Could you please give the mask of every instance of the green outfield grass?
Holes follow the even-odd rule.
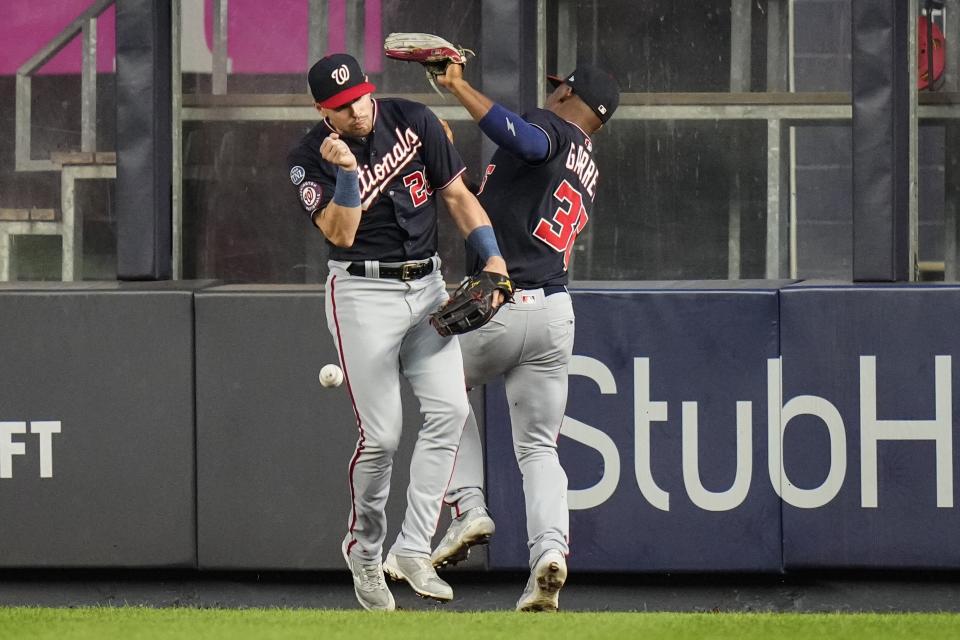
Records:
[[[877,640],[883,639],[960,638],[960,614],[751,614],[729,613],[682,614],[664,613],[573,613],[549,614],[418,612],[372,613],[361,611],[282,609],[225,610],[180,608],[160,609],[130,607],[65,609],[33,608],[0,608],[0,638],[7,640],[26,638],[99,640],[113,638],[135,640],[178,638],[227,640],[266,639],[353,639],[409,638],[417,640],[475,640],[491,638],[514,640],[572,638],[580,639],[603,638],[655,640],[722,639],[740,640],[793,638]]]

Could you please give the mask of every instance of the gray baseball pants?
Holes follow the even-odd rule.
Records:
[[[510,414],[515,455],[522,474],[531,569],[544,551],[554,548],[568,554],[569,522],[567,499],[567,478],[557,456],[557,441],[567,401],[567,370],[573,347],[575,322],[571,299],[567,292],[545,296],[542,289],[516,291],[515,301],[502,308],[486,326],[460,336],[467,386],[473,387],[503,374]],[[456,515],[476,506],[485,506],[483,494],[483,454],[476,419],[471,409],[465,426],[451,483],[445,499]]]
[[[428,322],[428,314],[436,310],[448,298],[440,270],[420,279],[408,281],[354,276],[345,271],[346,263],[331,260],[326,299],[327,324],[337,347],[360,433],[357,447],[349,465],[351,504],[346,541],[350,555],[363,560],[380,561],[387,528],[385,506],[389,493],[393,458],[402,434],[400,374],[408,380],[419,402],[424,421],[419,431],[411,463],[405,518],[391,551],[397,555],[429,557],[446,487],[450,478],[469,405],[466,392],[458,340],[441,337]]]

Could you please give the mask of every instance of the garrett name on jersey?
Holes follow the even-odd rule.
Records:
[[[556,208],[550,216],[541,217],[533,229],[532,236],[563,255],[563,268],[565,272],[568,267],[574,243],[578,235],[583,231],[589,219],[586,205],[587,201],[581,196],[584,191],[588,194],[590,203],[594,202],[599,172],[591,155],[592,145],[589,138],[585,138],[582,145],[571,141],[564,164],[565,169],[573,174],[563,178],[552,194],[557,204]],[[580,182],[576,187],[570,182]]]
[[[590,196],[591,202],[595,197],[595,191],[599,173],[595,163],[591,157],[592,147],[589,140],[586,140],[586,146],[571,143],[565,166],[576,174],[582,186]]]

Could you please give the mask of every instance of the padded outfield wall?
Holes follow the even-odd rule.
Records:
[[[723,282],[619,283],[616,289],[581,284],[573,294],[578,323],[567,410],[558,449],[570,477],[572,570],[660,572],[774,572],[806,569],[960,567],[956,502],[954,378],[960,287],[770,282]],[[320,367],[336,358],[324,319],[322,287],[212,286],[208,283],[0,285],[2,376],[0,387],[0,567],[172,567],[208,569],[341,569],[338,544],[348,511],[346,466],[357,437],[345,388],[321,389],[315,378]],[[526,546],[520,478],[513,457],[501,385],[472,392],[475,407],[485,410],[488,498],[499,527],[484,564],[479,553],[473,567],[526,568]],[[407,472],[418,413],[408,388],[403,412],[408,429],[398,454],[388,515],[393,536],[402,513]]]

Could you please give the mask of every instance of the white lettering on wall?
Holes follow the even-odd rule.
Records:
[[[13,435],[23,435],[27,433],[27,422],[21,421],[0,422],[0,479],[8,479],[13,478],[13,456],[25,455],[27,443],[21,440],[14,440]],[[37,436],[39,452],[39,477],[44,478],[53,478],[53,434],[61,433],[61,421],[34,421],[30,423],[29,433]]]
[[[935,441],[936,495],[937,507],[953,508],[952,417],[952,391],[951,356],[935,356],[935,418],[931,420],[877,419],[876,380],[876,356],[863,356],[859,357],[860,381],[861,493],[861,505],[866,508],[876,508],[878,504],[877,443],[881,440],[931,440]]]
[[[40,473],[40,478],[49,478],[53,477],[53,459],[52,436],[61,432],[61,421],[35,421],[31,423],[31,433],[38,435],[39,439],[39,451]]]
[[[13,477],[12,472],[12,461],[14,455],[24,455],[26,450],[24,441],[14,441],[12,435],[26,434],[26,422],[0,422],[0,478],[4,479]]]
[[[767,359],[767,453],[769,478],[776,494],[786,503],[796,508],[815,509],[830,503],[840,493],[847,475],[847,436],[844,420],[836,406],[824,397],[800,394],[784,402],[781,358]],[[936,504],[942,508],[953,508],[952,387],[952,357],[945,354],[935,356],[934,419],[877,419],[876,356],[859,357],[860,447],[861,507],[878,507],[878,441],[928,440],[935,442]],[[699,403],[692,401],[681,402],[682,453],[680,462],[685,490],[694,505],[708,511],[729,511],[746,501],[753,476],[753,402],[736,399],[736,471],[730,488],[715,492],[704,487],[700,475],[702,458],[699,449]],[[634,414],[634,470],[638,489],[651,506],[663,511],[670,511],[670,494],[655,482],[652,470],[652,424],[668,420],[668,401],[651,400],[651,358],[635,357],[633,370]],[[618,488],[621,460],[616,443],[601,429],[565,416],[560,433],[598,452],[603,461],[603,475],[591,488],[569,490],[570,509],[589,509],[603,504]],[[784,434],[793,419],[802,416],[817,418],[823,427],[810,420],[795,424],[794,429],[825,428],[830,443],[826,475],[818,486],[804,488],[792,483],[784,465]],[[580,375],[595,381],[603,395],[617,395],[616,379],[604,362],[584,356],[574,356],[570,364],[570,376]],[[0,440],[0,459],[5,451],[8,465],[12,445],[7,435],[7,450]]]
[[[603,474],[596,484],[588,488],[568,491],[568,509],[588,509],[601,505],[614,494],[619,481],[621,468],[619,453],[613,440],[604,432],[577,420],[564,416],[561,426],[561,434],[574,440],[599,452],[603,461]],[[603,363],[596,359],[584,356],[573,356],[569,364],[569,375],[577,375],[586,377],[596,382],[602,394],[617,394],[616,383],[613,375]]]
[[[634,382],[635,474],[639,489],[652,506],[664,511],[669,511],[669,494],[658,486],[652,476],[651,461],[651,439],[650,428],[652,422],[663,422],[668,419],[667,401],[650,401],[650,358],[634,358]]]
[[[753,451],[752,446],[752,402],[738,401],[736,405],[737,409],[736,434],[736,470],[734,480],[730,488],[724,491],[709,491],[702,485],[699,472],[698,431],[698,406],[696,402],[682,402],[682,469],[685,488],[691,500],[696,506],[709,511],[728,511],[742,504],[748,493],[752,476]]]
[[[797,396],[782,405],[782,380],[781,359],[768,359],[768,465],[771,482],[778,495],[787,503],[798,508],[817,508],[830,502],[841,489],[846,473],[846,439],[843,420],[835,406],[824,398],[808,395]],[[787,475],[783,462],[783,435],[790,420],[801,415],[809,415],[819,418],[827,428],[830,441],[830,466],[826,477],[820,486],[810,489],[803,489],[793,484]]]

